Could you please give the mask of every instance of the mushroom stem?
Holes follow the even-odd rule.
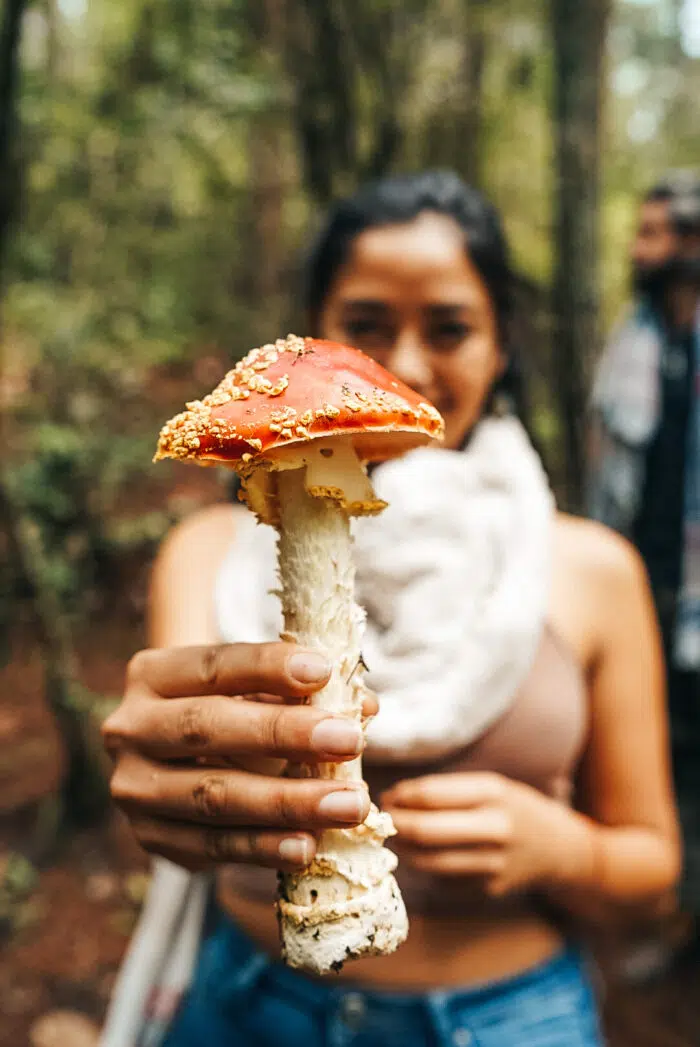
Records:
[[[305,487],[306,469],[291,469],[276,473],[279,510],[278,568],[281,587],[280,594],[284,624],[283,638],[303,646],[323,650],[334,668],[328,684],[310,699],[313,705],[335,713],[353,716],[360,720],[362,707],[360,649],[365,614],[354,601],[355,568],[353,562],[349,515],[329,499],[310,496]],[[361,762],[359,758],[348,763],[307,767],[308,775],[362,781]]]
[[[316,857],[302,873],[281,875],[278,907],[283,953],[288,964],[321,973],[340,969],[347,959],[392,952],[407,936],[407,916],[393,873],[397,857],[383,845],[386,838],[395,833],[390,817],[373,807],[361,827],[325,831],[319,839]],[[361,719],[363,691],[361,649],[364,614],[354,600],[354,569],[348,512],[329,499],[311,496],[305,488],[306,468],[282,470],[276,474],[279,515],[278,565],[285,630],[282,638],[326,652],[334,668],[328,684],[311,698],[313,706]],[[288,773],[347,781],[362,781],[361,758],[349,762],[294,766]]]

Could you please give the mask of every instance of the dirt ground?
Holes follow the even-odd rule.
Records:
[[[115,815],[107,825],[71,835],[38,873],[38,878],[14,905],[12,923],[0,919],[0,1047],[90,1047],[104,1010],[147,885],[147,861],[119,817]],[[36,820],[36,799],[58,783],[62,761],[55,731],[40,702],[41,667],[30,643],[20,642],[12,663],[0,672],[0,826],[0,872],[10,849],[25,840]],[[610,1047],[697,1047],[700,1043],[700,961],[674,977],[642,989],[609,989],[605,1011]],[[118,695],[127,654],[140,643],[138,612],[127,629],[101,624],[99,643],[86,641],[80,655],[85,684],[98,692]]]

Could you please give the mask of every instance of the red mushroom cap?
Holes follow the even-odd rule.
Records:
[[[335,342],[293,336],[251,351],[224,378],[217,388],[202,400],[187,404],[187,410],[170,420],[161,431],[155,460],[167,457],[226,463],[245,471],[270,452],[323,437],[350,436],[358,457],[366,461],[381,461],[443,436],[444,424],[438,410],[361,351]]]

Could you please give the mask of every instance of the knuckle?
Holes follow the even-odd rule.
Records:
[[[121,752],[128,753],[139,749],[140,744],[149,739],[153,732],[149,714],[150,708],[148,700],[134,692],[131,696],[127,695],[104,722],[101,729],[104,745],[111,754],[116,755]]]
[[[295,801],[292,793],[288,785],[281,783],[276,783],[273,806],[275,821],[280,825],[284,827],[296,827],[300,821],[298,804]]]
[[[252,643],[250,644],[241,645],[241,650],[245,657],[249,671],[254,677],[264,676],[269,671],[270,657],[269,652],[270,644],[258,644]]]
[[[124,738],[124,732],[122,724],[121,708],[114,712],[105,720],[101,726],[100,732],[104,747],[111,753],[116,752]]]
[[[127,665],[126,672],[126,683],[128,688],[135,683],[145,680],[147,672],[147,667],[150,661],[151,653],[147,650],[141,650],[134,654],[130,659]]]
[[[126,708],[126,702],[123,703],[105,720],[101,728],[103,742],[108,751],[115,752],[134,741],[138,734],[137,724],[134,717]]]
[[[253,644],[249,645],[248,652],[250,659],[250,665],[259,681],[266,681],[267,690],[274,694],[279,694],[280,683],[285,685],[285,694],[289,687],[288,677],[286,671],[286,661],[289,654],[289,644],[281,642],[267,642],[269,643]]]
[[[489,795],[492,801],[499,801],[505,796],[505,781],[504,777],[496,772],[487,772],[484,779]]]
[[[506,876],[505,875],[507,870],[505,856],[496,854],[489,856],[485,864],[485,870],[486,874],[484,884],[485,891],[489,896],[494,898],[502,896],[507,890]]]
[[[423,805],[429,802],[430,794],[430,787],[428,782],[423,779],[418,779],[410,783],[410,797],[409,802],[414,806],[418,806]]]
[[[197,672],[197,676],[204,690],[215,689],[219,686],[223,671],[223,659],[226,645],[220,644],[205,647],[201,650]]]
[[[245,653],[247,674],[258,683],[257,689],[266,691],[271,694],[276,695],[280,694],[280,681],[286,678],[284,671],[283,645],[278,643],[245,644]]]
[[[138,783],[132,771],[120,761],[114,771],[110,781],[110,791],[113,801],[119,806],[134,804],[142,800],[142,793]]]
[[[510,812],[503,810],[498,810],[494,815],[493,834],[493,838],[497,841],[504,844],[512,839],[514,827],[513,820]]]
[[[424,844],[429,844],[432,835],[431,830],[431,821],[429,817],[422,814],[417,814],[408,824],[403,834],[414,843],[418,845]]]
[[[226,779],[223,775],[204,775],[193,788],[193,799],[195,808],[199,814],[207,818],[214,819],[221,818],[226,814],[228,806],[228,791]]]
[[[264,747],[271,753],[276,753],[286,750],[289,746],[291,709],[271,707],[263,718],[262,726]]]
[[[211,709],[208,703],[198,702],[192,702],[186,705],[179,718],[178,731],[179,739],[187,749],[199,749],[206,748],[210,743],[213,734]]]
[[[255,830],[249,830],[240,834],[240,843],[241,857],[245,860],[249,860],[265,850],[261,845],[259,835]]]
[[[442,783],[437,782],[432,778],[420,787],[419,800],[420,805],[427,810],[425,811],[439,809],[442,807],[443,789]]]
[[[488,863],[489,871],[493,874],[502,875],[506,870],[507,861],[505,853],[494,853],[489,856]]]
[[[432,838],[439,834],[439,830],[436,830],[435,820],[430,812],[419,814],[417,822],[417,830],[421,837],[428,838]]]
[[[429,850],[423,851],[419,849],[412,852],[410,856],[410,863],[417,869],[427,872],[438,872],[443,871],[445,858]]]
[[[209,829],[204,832],[203,841],[205,855],[211,862],[223,862],[235,860],[239,857],[238,853],[238,838],[239,834],[215,829]]]

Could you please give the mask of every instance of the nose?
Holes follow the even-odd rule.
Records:
[[[429,360],[429,355],[422,343],[421,339],[412,334],[401,335],[397,340],[387,363],[388,369],[398,378],[416,391],[427,395],[432,379],[432,370]]]

